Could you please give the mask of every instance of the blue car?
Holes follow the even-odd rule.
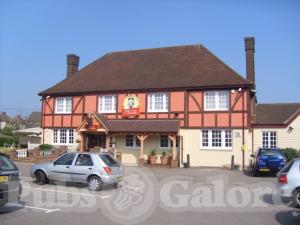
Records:
[[[274,174],[276,173],[284,167],[286,163],[286,160],[284,154],[282,150],[278,148],[259,148],[255,155],[251,154],[252,159],[250,168],[254,176],[256,176],[260,174]]]

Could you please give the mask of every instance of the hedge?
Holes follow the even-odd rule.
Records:
[[[11,144],[15,143],[16,145],[18,144],[18,140],[13,138],[14,137],[0,137],[0,147],[3,147],[5,143],[7,144]]]
[[[284,154],[288,162],[295,158],[300,157],[300,151],[293,148],[287,148],[283,149]]]

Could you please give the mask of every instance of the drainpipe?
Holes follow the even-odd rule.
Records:
[[[245,129],[244,118],[245,120],[244,111],[244,90],[242,90],[241,93],[243,95],[242,98],[242,168],[244,172],[245,168],[245,149],[246,151],[245,146]]]

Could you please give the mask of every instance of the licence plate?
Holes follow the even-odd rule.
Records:
[[[116,178],[118,182],[120,182],[124,179],[123,176],[120,176]]]
[[[7,182],[8,180],[8,176],[0,176],[0,182]]]
[[[261,169],[260,170],[260,171],[265,172],[269,172],[271,170],[268,168],[263,168]]]

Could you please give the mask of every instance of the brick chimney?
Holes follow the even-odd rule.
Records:
[[[73,75],[78,71],[79,63],[79,61],[80,57],[74,54],[68,54],[67,57],[67,78],[69,78]]]
[[[252,85],[250,92],[251,119],[251,121],[254,121],[256,116],[256,106],[257,100],[256,93],[255,74],[255,65],[254,61],[255,47],[255,38],[253,37],[247,37],[245,38],[244,39],[245,44],[246,60],[246,77],[247,79]]]
[[[255,89],[255,67],[254,62],[255,44],[255,38],[253,37],[248,37],[244,38],[245,45],[246,59],[246,74],[247,80],[253,84],[253,88]]]

